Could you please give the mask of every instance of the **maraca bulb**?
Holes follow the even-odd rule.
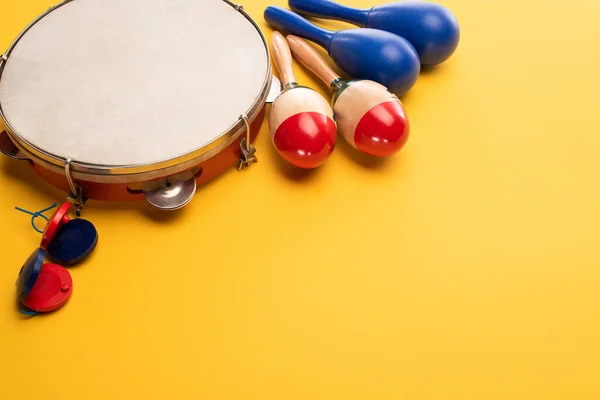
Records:
[[[382,5],[371,9],[368,15],[366,27],[385,30],[395,33],[407,39],[416,49],[423,65],[436,65],[442,63],[452,56],[458,46],[460,38],[460,31],[457,19],[448,9],[435,3],[415,1],[403,1]]]
[[[302,87],[296,87],[281,94],[273,104],[269,118],[270,133],[273,144],[281,157],[294,166],[305,169],[317,168],[326,162],[335,149],[337,134],[337,127],[333,119],[333,113],[330,106],[321,95],[311,89]]]
[[[334,106],[336,120],[341,134],[347,142],[361,152],[377,157],[386,157],[394,155],[403,148],[409,138],[410,125],[403,106],[397,98],[387,91],[385,87],[375,82],[362,80],[350,83],[338,96]]]
[[[409,0],[379,5],[366,9],[349,7],[331,0],[288,0],[290,8],[300,14],[306,16],[344,21],[360,27],[378,29],[396,34],[408,40],[416,48],[422,65],[434,65],[442,63],[452,55],[458,46],[460,35],[460,29],[456,18],[446,7],[430,2]]]
[[[387,87],[398,96],[402,96],[412,88],[416,82],[420,72],[420,61],[417,53],[413,45],[403,38],[395,34],[376,29],[356,28],[334,32],[319,27],[294,12],[275,6],[270,6],[265,9],[264,16],[265,20],[276,29],[311,41],[326,49],[335,63],[345,74],[354,79],[367,79],[375,81]]]
[[[420,61],[416,51],[412,45],[402,37],[379,30],[373,29],[353,29],[337,32],[331,41],[329,48],[329,54],[336,63],[344,66],[343,70],[349,76],[355,79],[364,79],[378,82],[387,87],[398,96],[406,94],[414,85],[419,77],[420,69]]]

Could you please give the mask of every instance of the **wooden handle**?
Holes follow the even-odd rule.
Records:
[[[275,64],[280,74],[283,86],[296,81],[296,78],[294,72],[292,55],[288,44],[283,35],[279,32],[275,31],[272,35],[271,41],[272,47],[272,52]]]
[[[329,85],[336,79],[340,78],[326,62],[310,44],[304,40],[296,36],[288,35],[287,41],[295,58],[297,59],[305,66],[319,77],[324,82]]]

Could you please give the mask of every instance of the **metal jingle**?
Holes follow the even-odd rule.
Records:
[[[159,209],[169,211],[180,209],[189,203],[195,195],[197,186],[195,178],[191,171],[189,171],[177,176],[143,184],[142,189],[146,201],[153,206]]]

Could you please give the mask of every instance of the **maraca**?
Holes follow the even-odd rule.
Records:
[[[25,313],[40,313],[53,311],[61,307],[67,302],[71,295],[73,288],[73,284],[71,276],[67,270],[61,266],[49,263],[44,263],[46,252],[43,248],[37,248],[30,256],[23,265],[20,271],[17,283],[17,297],[19,301],[26,309],[21,311]]]
[[[335,32],[318,27],[295,13],[279,7],[268,6],[264,14],[265,20],[276,29],[304,38],[316,43],[326,49],[338,67],[346,74],[352,78],[373,80],[387,87],[397,95],[401,96],[410,90],[416,82],[420,72],[420,60],[414,47],[405,39],[395,34],[381,30],[362,28],[356,28]]]
[[[339,20],[351,23],[361,27],[378,29],[397,34],[407,39],[416,49],[423,65],[434,65],[442,63],[452,55],[458,46],[460,35],[459,25],[456,18],[447,8],[434,3],[422,1],[404,1],[381,5],[368,9],[361,9],[343,6],[330,0],[289,0],[290,8],[302,15]]]
[[[333,111],[325,99],[317,92],[311,89],[297,84],[293,68],[293,62],[289,46],[282,34],[278,32],[274,32],[271,40],[274,60],[282,78],[283,92],[274,100],[269,117],[270,134],[273,144],[281,156],[291,164],[300,168],[310,169],[323,165],[335,149],[337,134],[337,127],[333,119]]]
[[[313,47],[301,38],[289,35],[287,40],[294,56],[303,64],[329,86],[334,93],[333,102],[334,115],[341,135],[347,142],[360,151],[373,156],[382,157],[391,156],[400,150],[405,144],[409,136],[410,126],[403,107],[399,99],[380,84],[372,81],[366,80],[344,81],[330,68]]]

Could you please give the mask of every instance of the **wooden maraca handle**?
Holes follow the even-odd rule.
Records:
[[[293,35],[287,35],[287,41],[295,58],[296,58],[304,65],[328,85],[329,85],[336,79],[340,78],[312,46],[305,41],[305,40]]]
[[[296,79],[293,67],[293,61],[291,52],[288,43],[284,37],[280,32],[274,31],[271,40],[272,48],[272,52],[275,64],[281,76],[282,84],[284,86],[290,83],[295,83]]]

